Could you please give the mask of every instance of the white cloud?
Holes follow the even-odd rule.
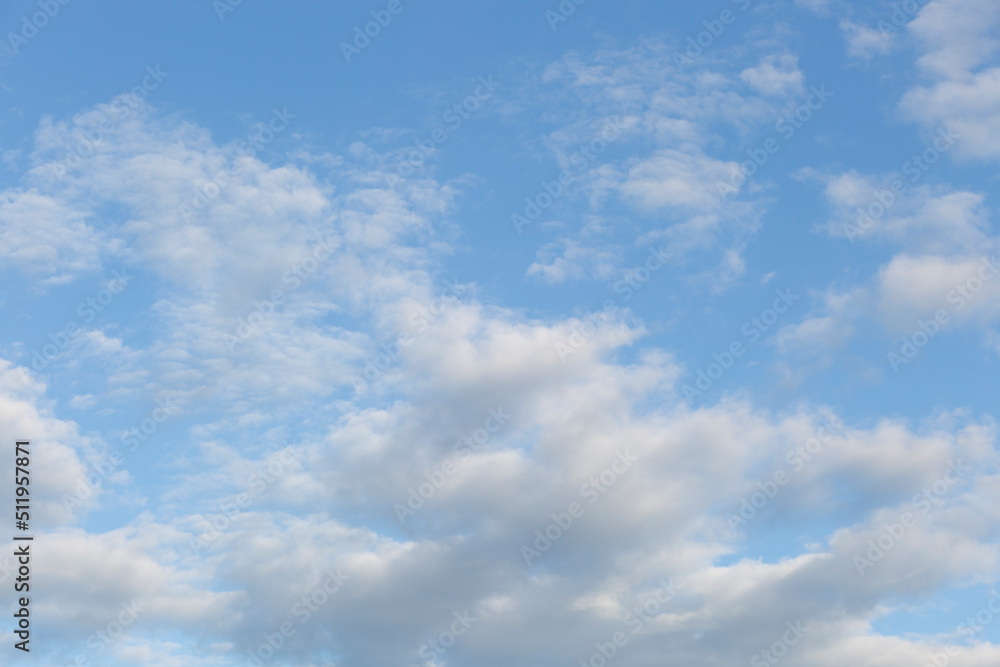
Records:
[[[15,189],[0,193],[0,258],[32,277],[38,279],[41,285],[57,285],[71,281],[82,272],[94,270],[100,266],[101,243],[99,234],[87,223],[89,214],[41,193],[36,189]]]
[[[996,111],[1000,97],[1000,71],[996,59],[1000,45],[996,30],[1000,22],[1000,7],[989,0],[936,0],[923,7],[917,17],[907,25],[922,46],[923,54],[917,61],[927,80],[913,88],[900,100],[900,107],[905,114],[931,129],[945,123],[951,125],[961,138],[958,145],[959,155],[972,158],[996,159],[1000,154],[1000,116]]]
[[[560,168],[574,172],[581,166],[579,150],[596,136],[601,127],[612,121],[622,130],[575,184],[576,192],[588,196],[586,215],[601,217],[603,237],[592,237],[589,223],[580,233],[564,235],[544,248],[545,258],[535,262],[530,271],[556,281],[605,273],[603,263],[595,259],[589,271],[583,262],[553,255],[558,244],[573,248],[574,253],[605,257],[604,243],[619,243],[615,231],[634,235],[638,225],[645,240],[670,238],[671,250],[678,258],[694,250],[713,255],[712,260],[732,269],[740,264],[745,241],[757,231],[761,205],[755,198],[764,185],[748,182],[737,187],[748,201],[728,200],[721,186],[731,186],[740,170],[738,161],[746,157],[738,140],[772,129],[774,124],[803,91],[804,76],[793,53],[764,53],[755,67],[740,69],[706,58],[688,72],[678,72],[671,59],[672,53],[661,44],[651,43],[632,49],[603,51],[588,57],[575,54],[562,58],[545,69],[546,100],[568,99],[558,127],[547,138],[546,147],[554,153]],[[608,214],[619,203],[624,203],[637,217]],[[581,216],[560,210],[558,220]],[[629,158],[621,159],[622,149],[629,149]]]
[[[943,81],[927,86],[916,87],[903,97],[900,104],[904,113],[920,122],[929,129],[946,122],[960,138],[957,147],[959,155],[971,158],[996,158],[1000,153],[1000,142],[997,138],[1000,130],[1000,117],[996,112],[1000,95],[1000,68],[994,67],[960,79]]]
[[[16,366],[9,361],[0,359],[0,428],[8,437],[9,454],[0,461],[0,472],[13,481],[15,463],[13,440],[30,439],[30,485],[32,500],[32,524],[36,530],[74,524],[79,517],[79,509],[89,507],[92,501],[89,491],[82,502],[64,503],[64,493],[73,497],[90,472],[86,464],[99,460],[103,447],[100,441],[80,433],[75,423],[57,418],[53,403],[45,397],[46,386],[29,374],[26,368]]]
[[[834,0],[795,0],[795,4],[805,8],[818,14],[823,15],[828,11],[830,7],[834,2]]]
[[[75,395],[69,402],[70,406],[76,409],[83,410],[87,410],[95,405],[98,399],[93,394]]]
[[[876,55],[881,55],[889,52],[894,46],[896,33],[872,27],[845,19],[840,22],[840,27],[847,41],[848,53],[851,57],[859,58],[867,61]]]
[[[298,165],[274,166],[240,153],[236,145],[217,146],[203,129],[144,109],[131,114],[97,144],[97,151],[71,170],[57,168],[78,132],[93,129],[106,116],[106,104],[62,122],[44,121],[36,134],[30,190],[14,189],[0,193],[0,215],[7,216],[5,246],[13,265],[27,275],[50,274],[46,282],[64,282],[80,271],[96,269],[113,260],[142,268],[167,294],[148,313],[161,324],[151,342],[134,350],[127,334],[95,330],[78,337],[67,354],[70,367],[97,356],[107,360],[110,391],[167,395],[184,404],[225,396],[232,403],[263,395],[278,382],[285,401],[346,390],[375,340],[355,330],[370,316],[407,299],[428,304],[434,296],[433,259],[448,253],[452,231],[440,222],[458,191],[452,186],[412,178],[391,189],[380,167],[342,161],[329,176],[344,185],[342,192]],[[246,338],[238,334],[260,310],[265,316]],[[101,218],[99,233],[81,221]],[[330,318],[344,320],[349,326],[331,326]],[[270,302],[275,289],[281,291],[280,303]],[[205,188],[214,179],[224,186]]]
[[[984,194],[941,186],[910,186],[910,180],[893,173],[873,178],[853,171],[832,175],[804,169],[799,176],[822,182],[832,215],[818,227],[833,237],[850,240],[854,245],[877,243],[893,253],[883,259],[875,273],[849,288],[834,283],[822,294],[819,306],[799,323],[784,326],[776,338],[781,354],[812,358],[819,367],[828,367],[845,353],[846,345],[862,331],[865,323],[877,323],[882,332],[895,336],[912,333],[922,321],[931,320],[943,310],[949,331],[964,327],[990,327],[1000,316],[1000,281],[991,274],[998,243],[992,231]]]
[[[1000,18],[1000,7],[988,0],[935,0],[926,4],[908,25],[908,29],[920,40],[926,52],[917,63],[931,75],[954,80],[969,78],[972,70],[981,66],[1000,50],[1000,41],[994,29]]]
[[[990,322],[1000,316],[1000,275],[993,275],[982,280],[980,271],[985,269],[988,276],[990,271],[984,261],[992,258],[971,256],[961,257],[915,256],[903,254],[896,256],[879,271],[876,283],[880,316],[898,327],[915,328],[917,320],[930,318],[939,310],[945,310],[957,321]]]
[[[911,186],[911,179],[895,173],[879,177],[864,176],[855,171],[834,175],[813,175],[825,185],[825,195],[832,208],[831,217],[823,226],[831,236],[851,240],[854,244],[875,241],[916,252],[934,252],[944,254],[983,251],[990,246],[990,225],[983,194],[958,190],[945,186]]]
[[[734,171],[740,168],[734,163],[717,160],[704,155],[691,146],[687,150],[665,149],[629,168],[621,189],[623,196],[640,208],[650,211],[666,209],[700,212],[714,210],[723,206],[724,201],[717,186],[720,182],[728,184]]]
[[[856,332],[856,320],[863,314],[866,298],[865,292],[859,290],[853,293],[841,294],[829,291],[821,295],[821,304],[817,311],[808,315],[799,323],[786,325],[780,329],[776,337],[777,349],[783,354],[805,354],[818,358],[825,367],[832,364],[837,354]]]
[[[304,167],[244,159],[240,175],[198,216],[186,217],[176,207],[234,154],[191,125],[139,115],[96,156],[60,181],[45,181],[43,160],[37,165],[38,191],[65,206],[91,212],[110,202],[127,210],[100,228],[106,244],[86,238],[94,258],[128,256],[158,279],[147,312],[149,339],[110,329],[87,332],[74,351],[107,364],[108,393],[167,394],[184,405],[185,426],[160,464],[167,483],[124,505],[107,493],[109,511],[151,507],[121,529],[96,533],[66,527],[76,519],[55,500],[104,449],[52,414],[42,385],[18,378],[9,363],[0,377],[0,416],[9,432],[28,431],[47,441],[38,463],[43,515],[55,526],[37,572],[52,588],[41,591],[37,609],[81,642],[124,601],[139,598],[148,609],[114,654],[156,665],[224,663],[226,650],[242,657],[288,619],[297,627],[279,658],[307,665],[333,650],[344,664],[408,664],[465,609],[478,619],[445,658],[486,667],[583,659],[615,632],[665,577],[686,581],[682,593],[658,610],[615,662],[623,667],[657,664],[718,666],[744,663],[797,620],[810,628],[795,657],[806,665],[910,664],[939,644],[929,636],[885,637],[871,629],[891,600],[920,600],[940,587],[987,580],[996,570],[996,425],[952,414],[914,426],[894,419],[840,428],[744,531],[754,537],[772,520],[797,529],[822,513],[833,527],[804,543],[793,529],[767,562],[747,557],[728,517],[776,471],[836,416],[830,409],[806,405],[777,415],[731,394],[695,409],[678,398],[682,367],[669,352],[644,344],[645,329],[622,311],[597,319],[587,316],[540,318],[477,298],[474,284],[459,299],[437,300],[436,277],[453,236],[442,218],[451,210],[458,186],[413,179],[392,190],[362,145],[325,182]],[[701,79],[705,94],[672,97],[673,83],[655,80],[655,109],[630,115],[636,136],[656,141],[645,153],[600,173],[630,207],[652,217],[675,216],[641,233],[689,249],[715,244],[719,228],[739,231],[718,250],[717,288],[744,274],[743,243],[757,225],[752,203],[720,203],[713,182],[729,177],[729,163],[710,154],[715,134],[695,120],[707,110],[715,122],[768,118],[772,103],[739,97],[725,84]],[[823,308],[776,337],[782,351],[841,344],[836,318],[854,318],[867,299],[896,321],[932,304],[929,296],[962,276],[986,236],[982,197],[970,192],[922,189],[875,234],[903,248],[859,292],[827,293]],[[963,485],[864,578],[856,574],[853,555],[910,504],[915,489],[935,482],[955,457],[971,466]],[[268,455],[298,444],[301,459],[230,516],[206,549],[192,555],[189,542],[245,488]],[[481,428],[490,409],[509,415],[484,445],[464,458],[405,525],[394,509],[455,455],[454,444]],[[535,272],[553,282],[606,269],[616,257],[596,252],[577,237],[563,237]],[[606,86],[600,94],[629,103],[646,98],[626,65],[568,63],[576,86]],[[520,548],[581,497],[584,483],[605,490],[535,563],[525,563]],[[863,201],[872,181],[850,174],[828,180],[827,193],[838,215]],[[292,610],[334,567],[350,578],[302,624]],[[224,339],[278,287],[284,295],[232,352]],[[333,250],[298,282],[283,279],[310,258],[318,234]],[[350,377],[377,357],[379,377],[354,393]],[[966,664],[996,662],[995,646],[961,649]],[[760,70],[749,83],[776,92],[795,84]],[[386,364],[378,357],[403,330],[414,339]],[[624,451],[636,460],[607,483],[604,473]],[[976,315],[991,318],[1000,300],[983,291]],[[71,401],[84,408],[101,392],[96,389]],[[647,61],[642,77],[659,71]]]
[[[804,75],[798,67],[798,58],[791,54],[782,54],[766,56],[757,66],[745,69],[739,75],[741,80],[764,95],[785,97],[790,96],[801,95],[804,89]]]
[[[536,261],[531,264],[527,271],[527,276],[536,276],[547,284],[557,284],[569,281],[577,281],[591,276],[606,279],[614,275],[614,267],[619,253],[607,248],[582,246],[573,238],[564,238],[543,246],[536,252]]]

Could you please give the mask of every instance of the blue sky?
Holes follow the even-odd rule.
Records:
[[[34,1],[2,7],[0,138],[0,431],[36,442],[32,464],[35,598],[31,656],[14,649],[10,624],[1,627],[5,665],[282,665],[720,665],[996,665],[998,553],[996,379],[1000,363],[997,167],[1000,151],[1000,7],[988,0],[631,2],[359,3],[106,2]],[[7,555],[0,578],[12,587]]]

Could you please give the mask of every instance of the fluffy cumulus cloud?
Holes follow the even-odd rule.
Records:
[[[840,21],[840,27],[843,32],[847,45],[847,50],[849,55],[866,61],[877,55],[885,54],[891,50],[895,42],[895,31],[883,30],[860,23],[855,23],[847,19]]]
[[[629,300],[663,266],[673,288],[697,292],[697,300],[681,307],[664,288],[644,318],[620,291],[593,309],[554,309],[498,297],[487,279],[456,279],[445,267],[468,240],[459,225],[474,178],[444,179],[433,170],[391,179],[393,152],[369,137],[336,156],[322,154],[290,125],[271,153],[219,140],[192,120],[146,106],[127,116],[78,163],[66,166],[66,147],[116,113],[110,104],[40,123],[18,182],[0,193],[0,249],[7,272],[69,297],[31,340],[4,341],[0,361],[0,432],[32,438],[35,518],[43,532],[34,562],[36,637],[50,664],[107,665],[621,665],[923,665],[945,654],[952,665],[997,665],[1000,646],[948,629],[896,632],[886,628],[942,591],[963,591],[987,608],[1000,559],[1000,474],[995,417],[951,406],[926,414],[849,416],[823,399],[775,403],[734,383],[710,392],[695,381],[697,358],[679,354],[685,332],[665,320],[683,310],[705,316],[760,263],[757,235],[766,233],[775,182],[784,177],[819,201],[811,237],[874,257],[848,276],[814,283],[801,312],[772,328],[758,349],[803,373],[830,369],[868,324],[891,337],[944,309],[959,328],[987,333],[1000,317],[1000,273],[992,203],[985,189],[925,179],[893,187],[907,172],[878,174],[832,166],[746,174],[745,161],[810,94],[802,60],[764,39],[738,68],[707,57],[682,73],[664,44],[569,55],[528,73],[522,87],[554,91],[545,104],[573,106],[534,148],[569,176],[524,233],[537,241],[511,275],[539,291],[627,277]],[[979,0],[934,0],[911,25],[927,49],[916,65],[922,81],[902,96],[902,108],[932,129],[945,120],[958,126],[963,156],[995,157],[988,130],[991,32],[965,13],[997,14]],[[727,343],[704,373],[717,380],[742,353]],[[802,0],[798,4],[826,16],[834,3]],[[72,420],[85,411],[100,417],[87,429]],[[530,98],[504,113],[535,113]],[[713,346],[727,331],[697,334]],[[13,577],[10,562],[0,559],[0,579]],[[859,54],[880,50],[859,36]]]
[[[791,93],[802,93],[804,76],[797,64],[797,58],[790,54],[782,54],[765,58],[759,65],[743,70],[740,74],[740,79],[763,94],[772,95],[787,95]]]
[[[0,417],[3,421],[3,431],[17,440],[31,441],[38,438],[48,444],[32,458],[39,481],[35,487],[40,499],[35,506],[36,518],[48,525],[58,526],[72,523],[78,516],[73,504],[62,503],[61,490],[74,488],[86,475],[86,462],[97,457],[101,449],[102,443],[80,432],[75,422],[57,418],[52,401],[45,399],[46,387],[30,376],[25,368],[19,367],[7,360],[0,361]],[[16,460],[7,456],[3,464],[6,478],[14,478]]]
[[[821,173],[806,168],[796,177],[822,184],[829,216],[817,227],[831,237],[850,242],[854,247],[873,246],[883,251],[881,263],[862,284],[829,286],[812,313],[800,322],[784,326],[778,340],[785,350],[831,359],[830,353],[856,335],[862,322],[874,323],[891,336],[903,335],[921,328],[921,322],[936,322],[935,332],[944,324],[949,329],[976,329],[994,324],[1000,316],[1000,266],[997,259],[998,239],[994,232],[993,214],[985,205],[986,193],[957,189],[952,186],[921,184],[929,165],[920,163],[920,153],[902,165],[901,171],[878,175],[865,175],[857,172]],[[945,159],[951,147],[945,141],[928,148],[936,160]]]
[[[236,400],[250,409],[278,376],[282,390],[269,399],[342,389],[338,415],[322,416],[293,456],[243,453],[241,447],[212,439],[206,424],[193,466],[224,475],[183,474],[180,487],[122,530],[82,533],[56,502],[51,512],[57,525],[36,571],[57,593],[42,593],[39,609],[70,636],[66,650],[166,665],[184,656],[189,641],[204,648],[205,665],[226,654],[267,653],[267,637],[283,637],[282,659],[308,661],[328,650],[345,664],[443,659],[492,664],[588,656],[621,631],[631,642],[620,649],[622,665],[697,659],[706,664],[731,664],[786,636],[786,622],[802,634],[797,659],[835,665],[877,654],[908,661],[921,652],[921,640],[881,639],[869,629],[886,596],[915,595],[995,567],[994,548],[960,529],[975,517],[984,530],[996,517],[975,513],[973,489],[994,487],[991,425],[927,426],[917,432],[897,422],[859,430],[822,411],[769,415],[740,400],[694,410],[679,402],[679,368],[672,358],[649,348],[632,364],[613,363],[612,352],[638,343],[643,333],[621,320],[542,322],[467,297],[442,299],[395,361],[365,388],[366,394],[396,397],[380,407],[355,394],[346,379],[373,344],[357,329],[323,323],[328,313],[342,309],[362,323],[377,313],[384,333],[400,331],[432,292],[429,255],[410,244],[435,232],[434,217],[449,203],[448,188],[430,183],[417,203],[405,193],[361,187],[339,199],[304,170],[251,162],[201,220],[186,221],[175,207],[187,188],[149,192],[149,184],[225,153],[194,129],[149,119],[144,137],[146,151],[162,151],[157,166],[134,184],[118,180],[146,159],[95,166],[47,193],[57,201],[105,181],[123,189],[106,193],[136,207],[106,237],[123,239],[175,296],[154,307],[160,334],[138,353],[154,389],[214,405]],[[226,226],[248,198],[315,225],[332,257],[230,353],[219,333],[236,313],[223,306],[241,301],[308,255],[311,240],[291,227],[269,228],[243,208],[240,228]],[[736,556],[746,535],[782,514],[794,522],[834,504],[846,525],[806,552],[769,564],[737,558],[723,568],[716,559]],[[955,489],[879,563],[860,573],[852,559],[907,507],[912,490],[941,478],[957,458],[966,466]],[[49,420],[50,427],[21,422],[19,428],[85,453],[90,446],[71,427],[39,413],[45,390],[7,370],[10,419]],[[741,501],[758,493],[757,479],[795,450],[782,497],[750,519]],[[37,462],[52,469],[43,498],[83,476],[81,460],[51,451]],[[98,631],[130,609],[136,616],[127,640],[105,643]],[[164,250],[166,223],[175,237],[200,238],[187,258]],[[928,291],[901,276],[906,266],[886,269],[883,290]],[[265,436],[278,420],[262,415],[230,427]],[[830,454],[806,465],[817,432]],[[902,567],[922,573],[915,581],[891,576]],[[363,260],[383,268],[374,276],[356,269]],[[639,407],[650,393],[664,396],[659,406]],[[948,550],[925,548],[931,542],[954,545]],[[245,252],[263,257],[255,266],[245,260]]]
[[[917,61],[924,79],[904,96],[900,103],[904,113],[931,129],[945,123],[951,126],[962,136],[959,147],[962,155],[969,158],[995,160],[1000,153],[1000,144],[997,140],[999,119],[996,110],[1000,92],[1000,41],[997,37],[997,29],[1000,24],[1000,7],[984,0],[940,0],[926,5],[907,27],[918,42],[923,54]]]

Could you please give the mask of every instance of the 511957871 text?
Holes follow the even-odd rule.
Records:
[[[17,558],[18,570],[14,585],[15,593],[23,595],[17,599],[17,611],[13,614],[18,623],[14,633],[20,641],[15,643],[15,648],[29,653],[30,627],[29,598],[25,595],[30,592],[30,548],[33,537],[24,535],[15,535],[13,539],[16,546],[14,554]],[[16,441],[15,447],[15,527],[22,532],[28,531],[30,518],[30,453],[28,449],[29,441]]]

